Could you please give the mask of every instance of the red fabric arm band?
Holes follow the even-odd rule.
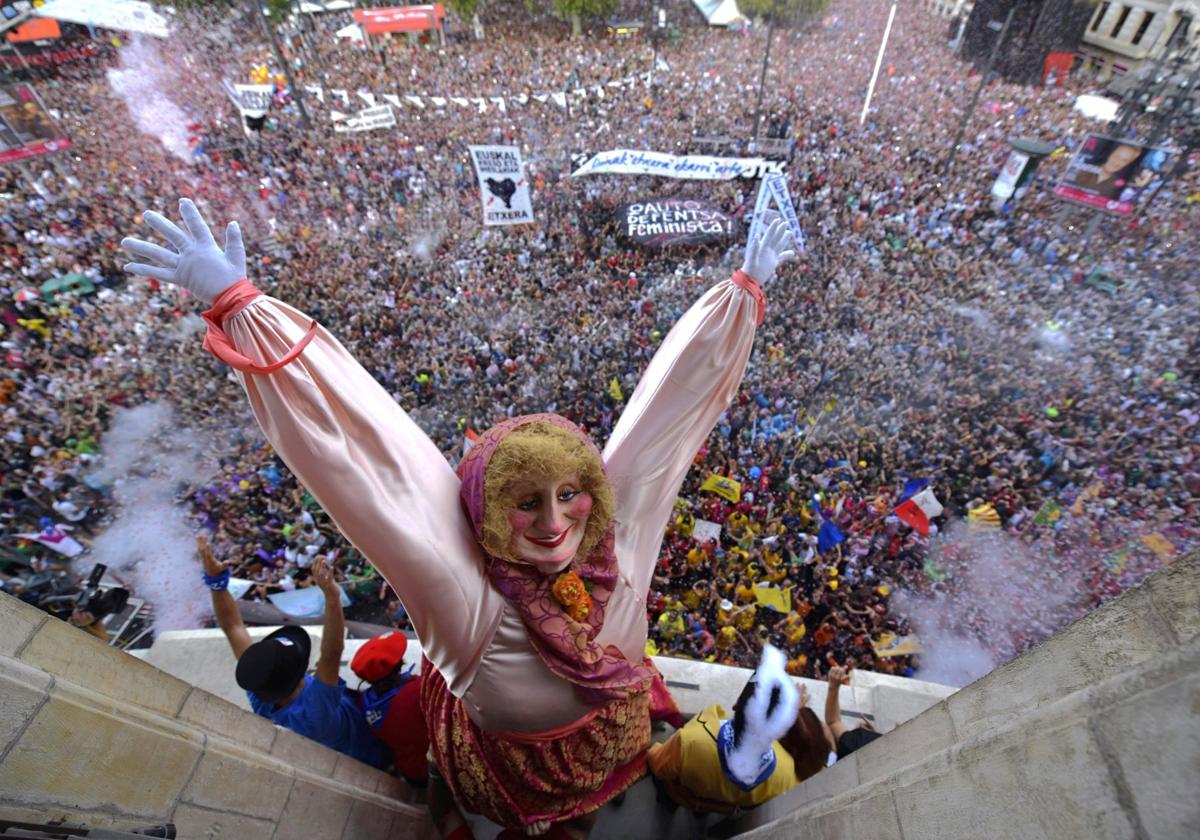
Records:
[[[730,278],[732,282],[749,292],[757,303],[758,311],[756,326],[762,325],[765,315],[765,296],[758,282],[751,276],[742,270],[738,270]]]
[[[297,358],[316,335],[318,324],[314,319],[306,334],[278,361],[265,365],[256,364],[238,351],[223,329],[224,322],[262,294],[245,278],[226,288],[214,301],[210,309],[201,314],[208,325],[203,347],[221,361],[246,374],[261,375],[273,373]]]

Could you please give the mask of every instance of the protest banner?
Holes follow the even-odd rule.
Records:
[[[25,84],[0,86],[0,164],[65,150],[72,147],[71,141],[50,116],[31,85]]]
[[[528,182],[524,174],[520,148],[513,146],[468,146],[477,175],[485,225],[504,225],[532,223],[534,220]]]
[[[1096,134],[1088,134],[1070,162],[1061,180],[1053,189],[1054,195],[1062,199],[1119,215],[1131,215],[1141,198],[1150,194],[1155,183],[1159,181],[1169,156],[1166,149],[1148,147],[1134,141],[1115,139]]]
[[[721,528],[720,524],[708,520],[696,519],[693,524],[692,538],[698,543],[703,544],[710,541],[719,543],[720,539]]]
[[[708,201],[668,198],[625,204],[618,209],[618,216],[623,234],[632,242],[649,247],[667,247],[683,245],[702,245],[720,241],[733,235],[733,219]]]
[[[273,85],[265,84],[235,84],[223,79],[223,85],[230,98],[243,116],[254,118],[260,118],[266,115],[270,108],[274,99],[275,89]]]
[[[759,235],[772,201],[776,205],[791,230],[795,249],[798,253],[804,250],[805,241],[786,182],[786,177],[781,173],[772,172],[764,176],[759,188],[747,242],[754,241]]]
[[[1000,174],[993,183],[991,191],[994,196],[1001,199],[1007,199],[1014,194],[1030,160],[1030,156],[1024,152],[1014,149],[1010,153]]]
[[[395,127],[397,123],[391,105],[383,105],[364,109],[349,117],[335,122],[334,127],[336,132],[356,132]]]
[[[597,174],[622,174],[649,175],[680,179],[711,180],[730,180],[736,178],[759,178],[771,172],[782,173],[786,164],[781,161],[769,161],[762,157],[739,158],[714,157],[703,155],[684,155],[625,149],[618,149],[596,154],[577,156],[572,178]]]

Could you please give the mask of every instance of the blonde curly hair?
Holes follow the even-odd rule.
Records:
[[[531,479],[553,481],[571,474],[578,474],[584,491],[592,496],[593,505],[576,558],[586,558],[604,536],[612,519],[615,504],[613,491],[595,451],[571,431],[543,422],[534,422],[519,427],[504,437],[489,460],[484,476],[484,493],[482,543],[488,554],[501,559],[520,562],[512,553],[512,534],[507,515],[518,500],[513,486],[519,481]]]

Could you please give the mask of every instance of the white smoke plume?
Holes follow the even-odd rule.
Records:
[[[1051,556],[998,529],[974,528],[958,519],[931,541],[928,558],[937,572],[946,578],[929,593],[897,592],[892,603],[897,614],[908,618],[923,647],[917,677],[925,680],[958,686],[966,685],[1056,632],[1077,614],[1075,601],[1084,596],[1082,582]]]
[[[198,435],[177,427],[172,409],[163,404],[152,403],[117,412],[105,437],[97,472],[92,476],[112,488],[118,517],[96,540],[89,560],[105,564],[133,587],[134,594],[147,600],[154,607],[156,631],[199,627],[212,610],[206,590],[200,584],[193,529],[187,521],[186,510],[175,498],[181,485],[197,482],[213,471]]]
[[[135,35],[130,43],[120,49],[120,67],[108,69],[107,76],[111,87],[125,102],[139,130],[160,140],[166,149],[186,163],[192,161],[188,127],[190,121],[185,113],[167,94],[170,85],[165,76],[163,60],[152,40]]]

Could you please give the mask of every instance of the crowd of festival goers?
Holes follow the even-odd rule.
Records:
[[[762,28],[709,30],[688,4],[670,7],[675,36],[653,81],[558,103],[535,94],[602,86],[650,70],[646,38],[611,39],[599,30],[573,42],[568,25],[516,3],[492,3],[481,42],[453,19],[462,38],[349,42],[334,37],[344,18],[306,16],[284,47],[297,83],[323,89],[305,99],[313,127],[302,128],[295,98],[282,93],[261,130],[247,133],[220,80],[247,82],[256,64],[281,69],[253,28],[180,17],[172,41],[148,45],[162,94],[187,113],[194,147],[181,156],[137,128],[136,108],[115,93],[105,72],[127,60],[127,41],[90,40],[87,55],[29,71],[74,146],[67,152],[0,169],[0,307],[4,589],[30,599],[66,558],[26,535],[58,529],[85,545],[116,515],[109,485],[95,478],[110,424],[123,409],[160,401],[213,443],[211,477],[179,488],[177,499],[237,577],[254,582],[246,601],[310,585],[313,557],[341,547],[337,577],[353,601],[348,616],[405,628],[405,610],[259,437],[231,372],[199,348],[198,306],[174,290],[124,275],[118,243],[159,196],[193,196],[213,221],[241,220],[254,284],[322,320],[455,462],[469,433],[512,415],[553,410],[576,422],[602,445],[656,346],[693,299],[737,267],[758,182],[673,180],[624,174],[571,178],[573,154],[620,148],[687,153],[696,135],[749,138],[754,124]],[[1194,160],[1135,219],[1107,219],[1087,237],[1088,212],[1056,202],[1048,189],[1085,133],[1105,129],[1071,109],[1075,96],[1104,86],[1081,72],[1052,87],[987,86],[953,167],[942,164],[978,77],[944,45],[944,23],[916,5],[900,8],[871,112],[857,119],[884,17],[866,0],[841,0],[825,20],[777,29],[762,111],[762,133],[796,141],[787,173],[807,249],[766,288],[767,310],[739,396],[697,457],[668,527],[650,602],[651,652],[753,666],[766,640],[784,650],[792,674],[821,678],[840,665],[919,676],[922,657],[885,655],[887,641],[923,634],[907,604],[938,602],[954,626],[939,628],[978,643],[1003,662],[1196,546],[1200,484],[1198,215]],[[707,199],[740,221],[735,238],[699,248],[643,249],[622,238],[616,211],[624,202],[676,196]],[[527,160],[536,224],[485,229],[467,144],[518,144]],[[334,89],[424,96],[425,107],[402,106],[396,127],[353,133],[333,131]],[[998,207],[989,189],[1016,135],[1058,147],[1021,200]],[[925,536],[893,513],[904,487],[929,487],[945,509]],[[972,580],[974,566],[1018,555],[1001,609]],[[76,272],[95,290],[33,295],[46,282]],[[434,105],[430,97],[505,97],[506,109]],[[719,493],[701,486],[714,475],[734,480]]]

